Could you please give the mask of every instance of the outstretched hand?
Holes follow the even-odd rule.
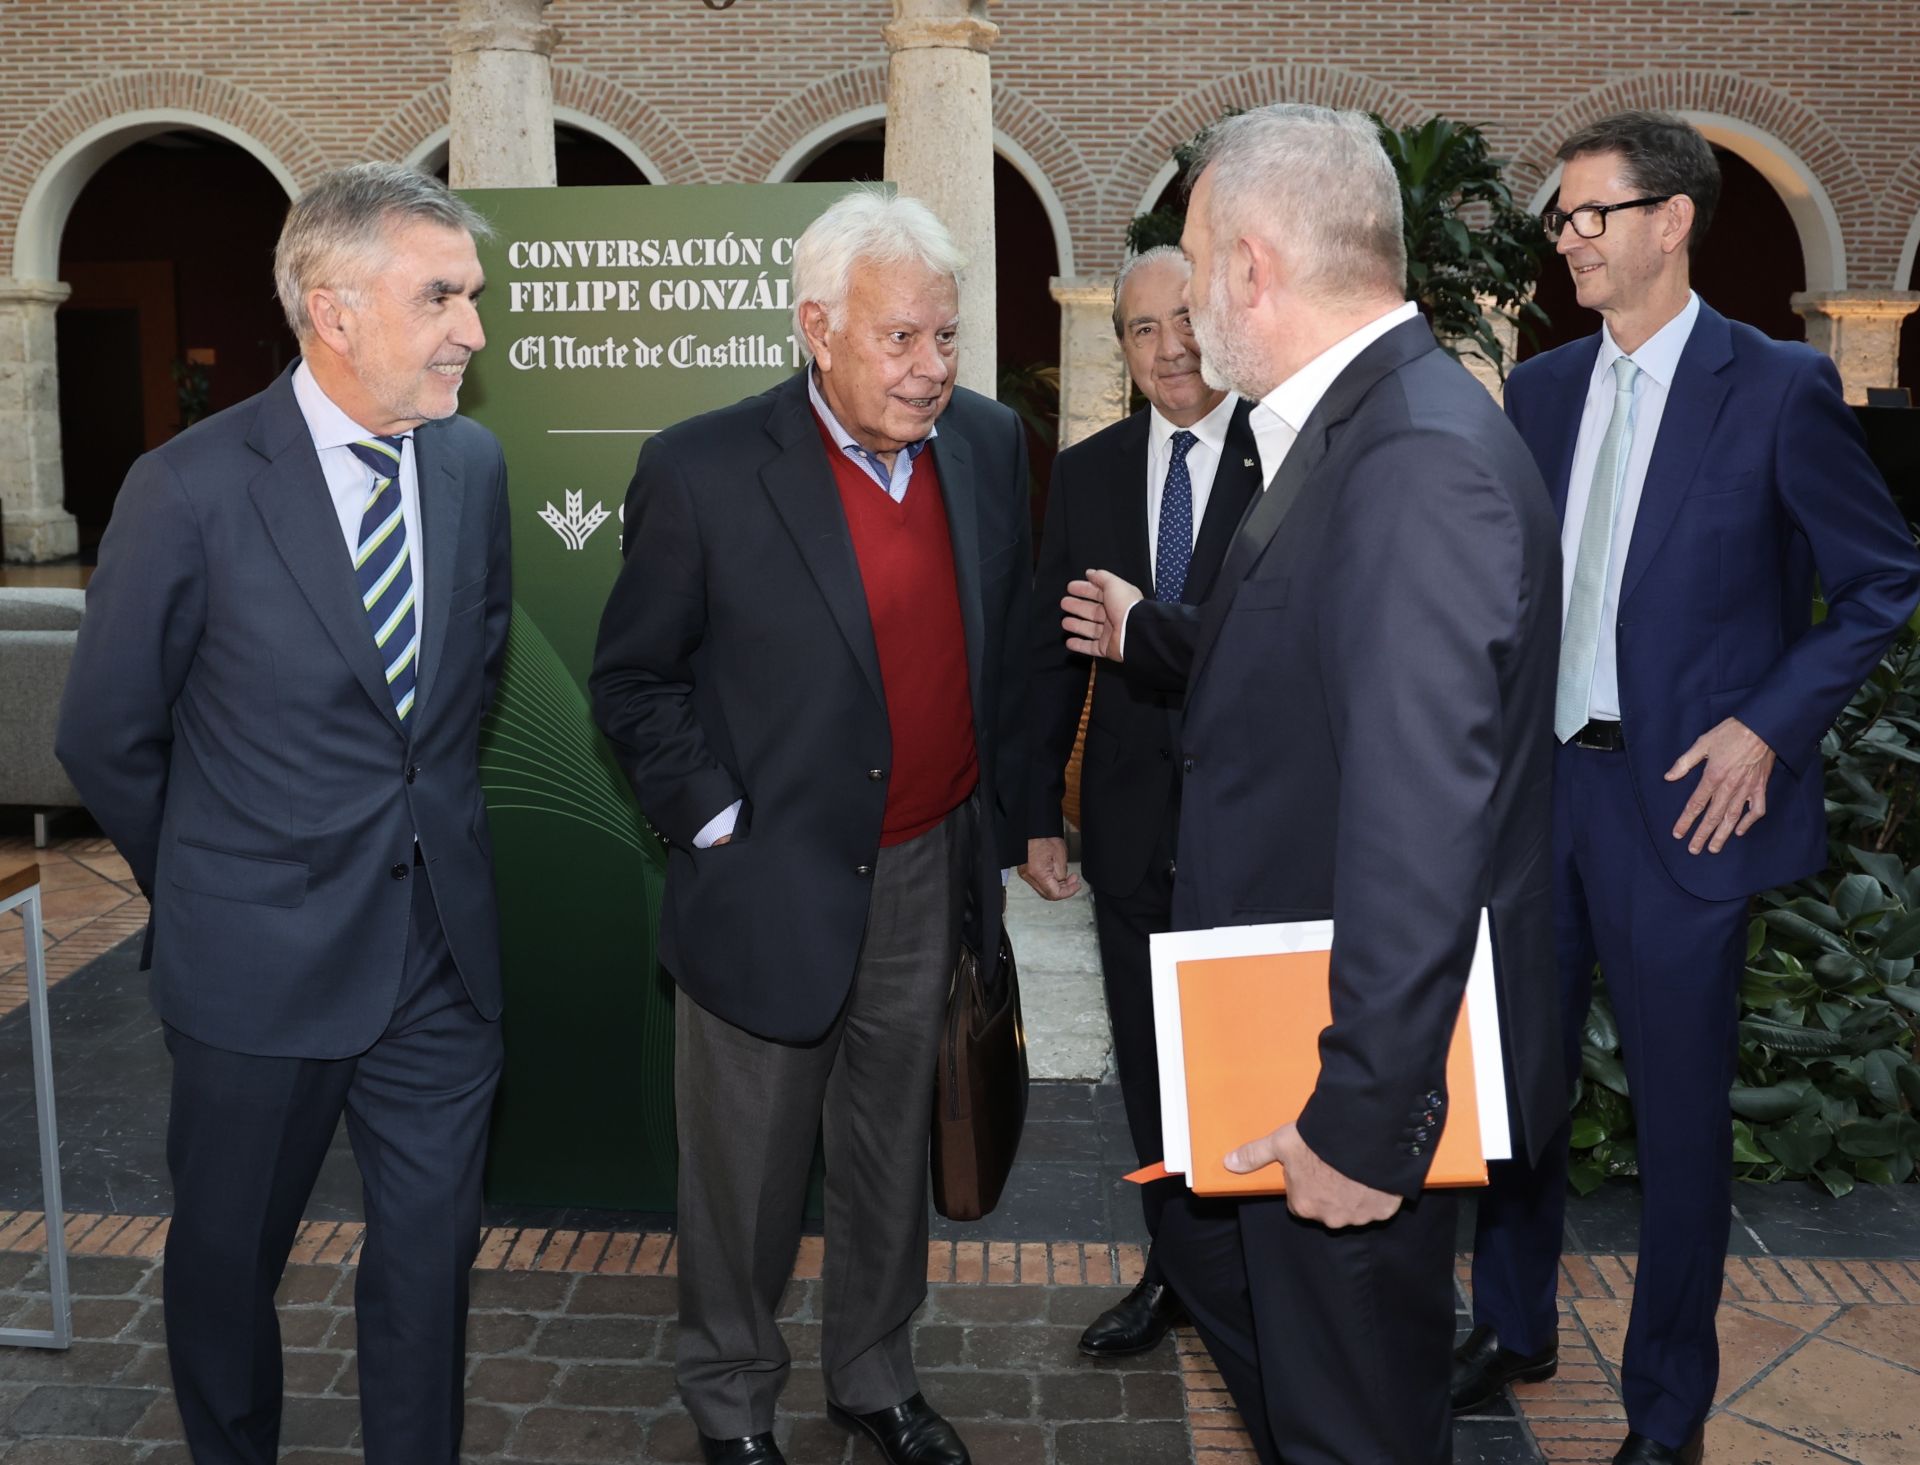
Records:
[[[1141,590],[1111,572],[1090,568],[1085,579],[1071,582],[1061,604],[1068,648],[1081,654],[1117,661],[1122,660],[1122,640],[1128,611],[1145,596]]]

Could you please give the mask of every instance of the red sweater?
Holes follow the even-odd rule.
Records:
[[[834,443],[822,423],[821,430],[857,555],[879,662],[893,751],[880,843],[884,847],[904,843],[932,829],[972,794],[978,773],[965,637],[947,518],[933,451],[924,450],[916,457],[904,502],[896,504],[876,480]]]

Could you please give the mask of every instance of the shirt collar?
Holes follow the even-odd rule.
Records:
[[[813,407],[836,444],[844,451],[852,451],[871,461],[876,455],[859,443],[844,427],[830,409],[818,385],[816,368],[809,362],[806,373],[808,393]],[[937,434],[937,424],[930,426],[926,438],[905,445],[910,460],[914,459]]]
[[[1230,423],[1240,399],[1230,390],[1208,414],[1184,430],[1192,432],[1200,443],[1217,456],[1222,452]],[[1156,406],[1149,405],[1150,450],[1156,455],[1160,454],[1176,431],[1182,430],[1165,417]]]
[[[1700,310],[1700,298],[1690,289],[1687,302],[1679,313],[1632,353],[1623,352],[1611,334],[1610,327],[1603,323],[1601,344],[1595,364],[1594,379],[1610,372],[1615,360],[1628,353],[1642,373],[1650,377],[1663,388],[1670,388],[1681,356]]]
[[[1407,301],[1333,344],[1262,398],[1262,403],[1297,435],[1325,393],[1348,365],[1370,345],[1390,330],[1418,314],[1418,306],[1412,301]]]
[[[295,369],[292,378],[293,391],[317,450],[344,447],[356,442],[370,440],[377,435],[354,421],[329,397],[313,375],[304,358]],[[406,440],[412,436],[410,431],[397,435]]]

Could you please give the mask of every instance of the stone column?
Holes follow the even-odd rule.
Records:
[[[32,562],[68,557],[78,552],[77,522],[63,508],[64,487],[61,460],[55,321],[56,308],[72,293],[67,283],[0,279],[0,540],[0,559],[10,562]]]
[[[1808,343],[1832,357],[1839,371],[1847,403],[1864,405],[1867,387],[1898,385],[1899,334],[1904,318],[1920,307],[1920,291],[1853,291],[1797,292],[1790,297],[1793,309],[1806,320]]]
[[[1059,445],[1063,449],[1122,419],[1127,413],[1130,383],[1122,351],[1112,325],[1112,277],[1072,279],[1051,278],[1050,295],[1062,307]]]
[[[453,188],[553,186],[556,180],[550,60],[559,33],[542,18],[546,0],[460,0],[458,18],[445,35],[451,53],[449,179]]]
[[[890,57],[884,173],[905,194],[923,200],[945,223],[968,261],[963,281],[958,382],[971,389],[993,397],[997,375],[996,298],[992,115],[989,51],[1000,33],[985,13],[997,0],[894,0],[894,20],[884,28]]]

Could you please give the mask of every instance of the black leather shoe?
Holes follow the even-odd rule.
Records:
[[[1480,1324],[1454,1349],[1451,1382],[1451,1405],[1455,1414],[1470,1413],[1492,1402],[1506,1387],[1515,1382],[1538,1382],[1552,1377],[1557,1371],[1557,1343],[1534,1355],[1521,1355],[1501,1347],[1492,1327]]]
[[[856,1416],[829,1401],[827,1415],[842,1427],[865,1435],[874,1442],[889,1465],[971,1465],[971,1456],[951,1425],[930,1406],[918,1392],[897,1406]]]
[[[1653,1440],[1636,1432],[1630,1432],[1613,1459],[1613,1465],[1701,1465],[1703,1458],[1703,1430],[1696,1430],[1687,1442],[1676,1449]]]
[[[700,1441],[706,1465],[786,1465],[786,1459],[777,1446],[771,1432],[728,1439],[718,1439],[701,1434]]]
[[[1184,1308],[1168,1286],[1152,1279],[1142,1279],[1127,1296],[1099,1316],[1086,1328],[1079,1341],[1079,1352],[1092,1358],[1115,1358],[1139,1354],[1153,1349],[1172,1327],[1189,1322]]]

